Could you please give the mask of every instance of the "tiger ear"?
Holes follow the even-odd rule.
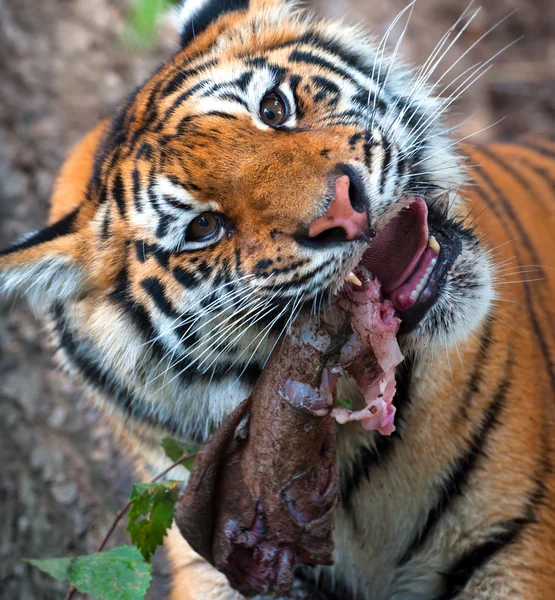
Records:
[[[182,47],[186,46],[197,36],[220,17],[227,13],[238,11],[245,11],[249,9],[250,0],[184,0],[180,9],[180,25],[181,43]]]
[[[0,252],[0,294],[18,294],[26,297],[34,310],[38,311],[41,307],[48,306],[54,302],[67,300],[82,294],[85,284],[85,276],[80,257],[82,250],[82,236],[74,232],[75,212],[42,230],[24,237],[7,249]]]

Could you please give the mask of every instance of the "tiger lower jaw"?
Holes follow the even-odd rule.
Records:
[[[492,267],[487,253],[476,240],[462,239],[460,253],[453,264],[448,270],[437,297],[416,327],[411,330],[403,332],[400,339],[400,344],[405,355],[421,355],[438,351],[443,353],[469,339],[481,326],[489,314],[496,296],[493,284]]]

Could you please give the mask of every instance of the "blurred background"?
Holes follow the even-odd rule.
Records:
[[[67,151],[98,119],[106,115],[177,46],[174,19],[166,12],[172,0],[0,0],[0,247],[44,223],[54,178]],[[95,413],[83,403],[81,391],[54,368],[41,328],[23,303],[0,304],[0,599],[5,600],[45,600],[62,598],[65,587],[25,565],[19,558],[92,553],[118,509],[125,504],[133,477],[127,459],[119,454]],[[518,9],[458,63],[456,74],[490,57],[520,36],[525,36],[496,59],[493,67],[454,108],[454,122],[467,121],[456,133],[461,138],[481,130],[504,117],[503,122],[474,136],[477,141],[529,132],[555,134],[555,0],[481,0],[482,12],[450,52],[445,69],[506,14]],[[421,65],[437,42],[468,4],[468,0],[419,0],[401,50],[407,62]],[[407,0],[312,0],[311,4],[323,15],[361,24],[380,37]],[[155,558],[156,577],[148,598],[164,599],[168,580],[163,552]],[[113,544],[127,542],[123,526],[113,539]],[[397,29],[390,39],[393,47],[399,33]]]

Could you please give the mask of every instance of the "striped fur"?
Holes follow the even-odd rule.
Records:
[[[410,72],[384,46],[343,25],[316,21],[293,4],[276,0],[186,0],[180,11],[183,47],[126,101],[114,117],[98,124],[67,160],[54,191],[50,227],[19,241],[0,255],[0,289],[25,294],[50,323],[60,362],[86,384],[145,478],[167,465],[158,445],[162,435],[201,440],[248,394],[280,334],[300,311],[318,310],[335,294],[364,251],[362,242],[307,244],[307,224],[324,213],[329,202],[328,176],[342,168],[358,181],[361,201],[378,230],[416,194],[427,200],[430,224],[454,232],[462,247],[437,301],[418,328],[400,339],[407,360],[398,373],[398,431],[389,438],[363,432],[355,422],[338,428],[342,495],[336,519],[336,566],[321,572],[299,571],[299,597],[373,600],[548,599],[555,584],[549,558],[555,549],[554,481],[550,466],[554,393],[552,279],[555,173],[555,143],[533,139],[479,148],[456,149],[442,121],[443,113],[480,71],[454,83],[445,99],[436,99],[430,81],[444,42],[420,71]],[[175,530],[169,540],[175,574],[174,599],[236,598],[222,577],[191,552]],[[287,120],[277,129],[260,120],[259,104],[266,93],[278,90],[288,107]],[[189,235],[191,221],[207,211],[218,215],[218,225],[212,237],[197,241]],[[357,399],[354,389],[340,391]]]

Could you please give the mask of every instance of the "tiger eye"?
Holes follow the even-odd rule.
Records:
[[[260,106],[260,119],[266,124],[270,126],[278,126],[284,122],[287,116],[287,106],[284,100],[276,93],[272,92],[273,93],[266,94],[262,100]]]
[[[214,213],[207,212],[201,214],[192,221],[187,228],[187,239],[192,240],[201,240],[214,234],[220,228],[220,222],[218,218]]]

